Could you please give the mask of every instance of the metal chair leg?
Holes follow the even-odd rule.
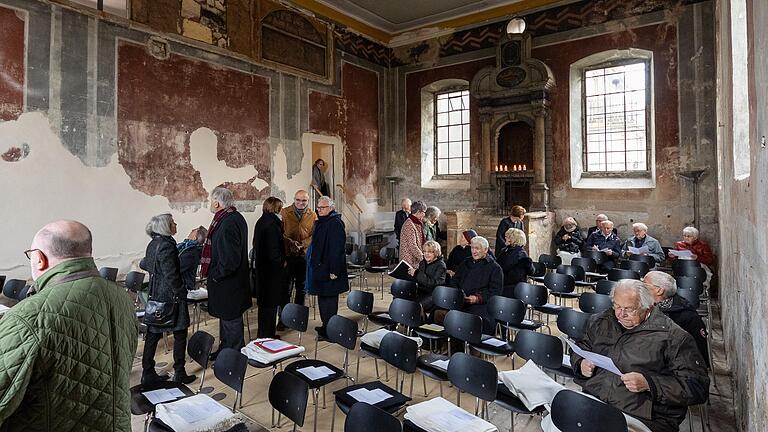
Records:
[[[335,417],[336,409],[336,405],[334,402],[334,406],[332,408],[333,412],[332,415],[332,419],[330,431],[333,432],[335,427]]]
[[[424,396],[426,397],[428,396],[428,392],[427,392],[425,376],[422,373],[422,378],[424,390]]]
[[[315,401],[314,416],[314,422],[313,431],[316,432],[317,430],[317,424],[318,404],[319,406],[318,399],[318,395],[319,389],[314,389],[313,392],[315,396],[314,397]]]

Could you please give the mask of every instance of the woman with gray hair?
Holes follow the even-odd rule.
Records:
[[[173,354],[174,382],[189,384],[197,378],[193,375],[187,375],[185,369],[187,330],[190,322],[186,299],[186,290],[183,285],[180,268],[180,262],[176,243],[172,236],[177,233],[177,227],[170,212],[152,217],[145,230],[152,239],[147,247],[145,256],[140,263],[140,267],[150,273],[149,300],[166,303],[176,303],[177,312],[174,322],[168,326],[159,327],[147,321],[147,330],[142,358],[142,370],[141,385],[146,386],[155,385],[169,378],[156,374],[154,361],[157,345],[164,332],[173,332],[174,338]],[[149,317],[145,314],[145,320]]]
[[[425,218],[427,206],[421,201],[412,202],[411,211],[401,230],[399,255],[401,260],[405,261],[412,268],[417,268],[423,257],[422,247],[426,240],[424,233],[423,222]]]
[[[442,211],[438,207],[432,206],[428,206],[425,212],[425,216],[423,222],[424,233],[426,241],[434,240],[437,241],[438,239],[438,219]]]
[[[554,241],[563,264],[570,265],[573,258],[580,257],[580,252],[583,246],[585,240],[579,228],[577,223],[573,217],[566,217],[563,221],[562,228],[555,234]]]
[[[711,249],[707,243],[699,239],[699,230],[694,227],[690,226],[683,229],[683,233],[682,234],[683,240],[675,243],[674,251],[681,251],[685,250],[690,251],[691,254],[690,259],[696,260],[701,264],[708,266],[713,266],[715,259],[715,257]],[[673,259],[677,259],[677,254],[670,250],[669,257]]]

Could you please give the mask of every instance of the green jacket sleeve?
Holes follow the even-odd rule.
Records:
[[[25,320],[12,314],[8,314],[0,320],[0,424],[10,417],[19,407],[24,397],[40,353],[40,344],[37,336]]]

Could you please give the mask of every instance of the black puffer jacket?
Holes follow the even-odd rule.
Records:
[[[583,247],[585,239],[582,237],[582,233],[578,227],[572,232],[567,232],[562,226],[553,239],[558,250],[575,254],[581,251]],[[564,235],[569,235],[570,239],[563,240]]]
[[[443,285],[445,284],[446,276],[446,265],[442,257],[438,257],[432,263],[427,263],[426,259],[422,260],[414,276],[418,284],[418,289],[421,294],[426,294],[430,295],[436,286]]]
[[[186,329],[189,325],[189,315],[186,300],[187,291],[182,283],[178,253],[175,240],[171,237],[153,233],[151,241],[147,247],[145,256],[140,263],[140,267],[150,273],[149,295],[151,299],[163,302],[172,301],[177,298],[179,302],[179,311],[175,325],[171,328],[157,328],[149,326],[149,331],[159,333],[165,331],[178,331]]]
[[[497,261],[504,273],[504,286],[502,294],[507,297],[512,297],[514,287],[517,283],[526,281],[528,275],[532,273],[532,261],[523,248],[519,246],[505,246],[497,256]]]
[[[660,304],[659,309],[670,318],[679,326],[692,336],[707,366],[709,367],[708,346],[706,328],[701,318],[694,307],[686,300],[682,297],[676,294],[672,298],[671,304],[667,306]]]
[[[180,269],[183,287],[187,290],[192,290],[196,289],[197,268],[199,267],[203,245],[198,244],[197,246],[189,247],[179,253]]]
[[[586,350],[610,357],[622,373],[638,372],[642,374],[648,382],[650,390],[638,393],[630,392],[623,383],[620,376],[599,368],[595,369],[592,377],[586,378],[580,375],[581,357],[574,353],[570,356],[573,368],[579,378],[585,378],[584,390],[611,405],[639,419],[654,432],[677,432],[679,424],[684,420],[689,405],[702,404],[707,400],[709,393],[709,379],[704,361],[692,337],[656,308],[652,309],[648,318],[635,328],[625,330],[615,317],[613,308],[589,318],[584,338],[577,344]]]

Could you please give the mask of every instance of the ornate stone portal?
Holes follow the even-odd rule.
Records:
[[[500,208],[507,204],[508,198],[505,194],[515,185],[527,185],[530,191],[530,210],[547,211],[549,195],[546,176],[545,151],[549,138],[546,132],[550,119],[550,90],[555,84],[552,72],[546,64],[531,57],[531,38],[529,34],[505,34],[498,43],[496,65],[483,68],[474,77],[471,83],[470,94],[479,100],[482,131],[481,154],[481,172],[478,193],[480,207],[494,208],[508,212],[509,208]],[[499,133],[504,126],[516,122],[526,123],[532,131],[533,162],[532,166],[505,163],[499,160]],[[516,153],[514,149],[505,150],[505,154]]]

